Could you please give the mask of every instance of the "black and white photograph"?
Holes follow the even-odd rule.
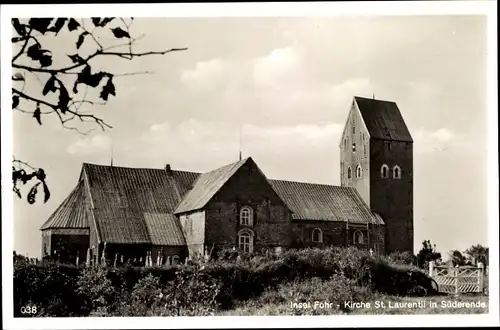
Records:
[[[423,325],[498,325],[498,134],[496,1],[432,2],[362,2],[63,5],[2,5],[2,186],[3,314],[6,328],[67,329],[165,327],[193,328],[214,327],[279,327]]]

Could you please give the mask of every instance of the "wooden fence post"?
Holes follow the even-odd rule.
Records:
[[[434,273],[434,261],[430,261],[429,264],[429,276],[432,277],[433,277]]]
[[[479,269],[478,284],[478,288],[479,292],[483,292],[484,290],[484,264],[481,262],[479,262],[478,265]]]
[[[455,294],[458,294],[459,290],[459,280],[458,273],[459,275],[459,270],[458,268],[454,268],[455,287]]]

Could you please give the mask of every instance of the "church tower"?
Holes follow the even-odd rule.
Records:
[[[386,229],[385,240],[385,251],[389,253],[395,251],[408,251],[413,253],[413,141],[399,109],[395,102],[358,97],[354,97],[344,129],[340,145],[341,186],[355,187],[361,196],[372,211],[378,213],[384,220]]]

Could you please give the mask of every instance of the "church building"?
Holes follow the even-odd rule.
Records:
[[[42,256],[53,256],[66,261],[83,263],[88,258],[113,260],[145,259],[147,255],[153,260],[182,260],[188,257],[204,256],[222,248],[236,249],[251,253],[268,249],[338,246],[355,246],[381,253],[396,251],[413,251],[413,141],[396,103],[354,96],[340,143],[341,186],[269,179],[251,157],[240,160],[205,173],[197,173],[174,169],[167,165],[163,169],[133,168],[83,163],[77,185],[42,226]]]

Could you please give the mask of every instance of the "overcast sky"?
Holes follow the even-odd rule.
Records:
[[[415,251],[420,248],[422,239],[430,239],[444,256],[452,249],[464,249],[473,244],[487,244],[486,139],[486,19],[476,16],[417,16],[413,17],[305,18],[300,19],[270,18],[261,19],[247,18],[136,19],[133,29],[136,35],[146,34],[137,44],[137,50],[188,47],[187,51],[129,61],[112,59],[98,64],[113,72],[151,71],[155,74],[116,77],[117,95],[104,107],[84,108],[104,118],[114,129],[104,132],[97,129],[86,136],[62,129],[55,118],[42,117],[44,125],[40,127],[31,115],[14,113],[14,156],[47,170],[52,196],[48,202],[31,205],[16,198],[14,207],[15,251],[39,257],[41,248],[41,225],[75,186],[83,162],[109,164],[112,148],[116,166],[163,168],[168,163],[175,169],[204,172],[237,160],[241,127],[243,156],[251,156],[269,178],[340,185],[339,160],[339,139],[353,96],[374,97],[397,102],[414,140],[414,205]],[[74,39],[64,37],[53,46],[64,54],[74,54]],[[94,126],[77,126],[84,131]]]

